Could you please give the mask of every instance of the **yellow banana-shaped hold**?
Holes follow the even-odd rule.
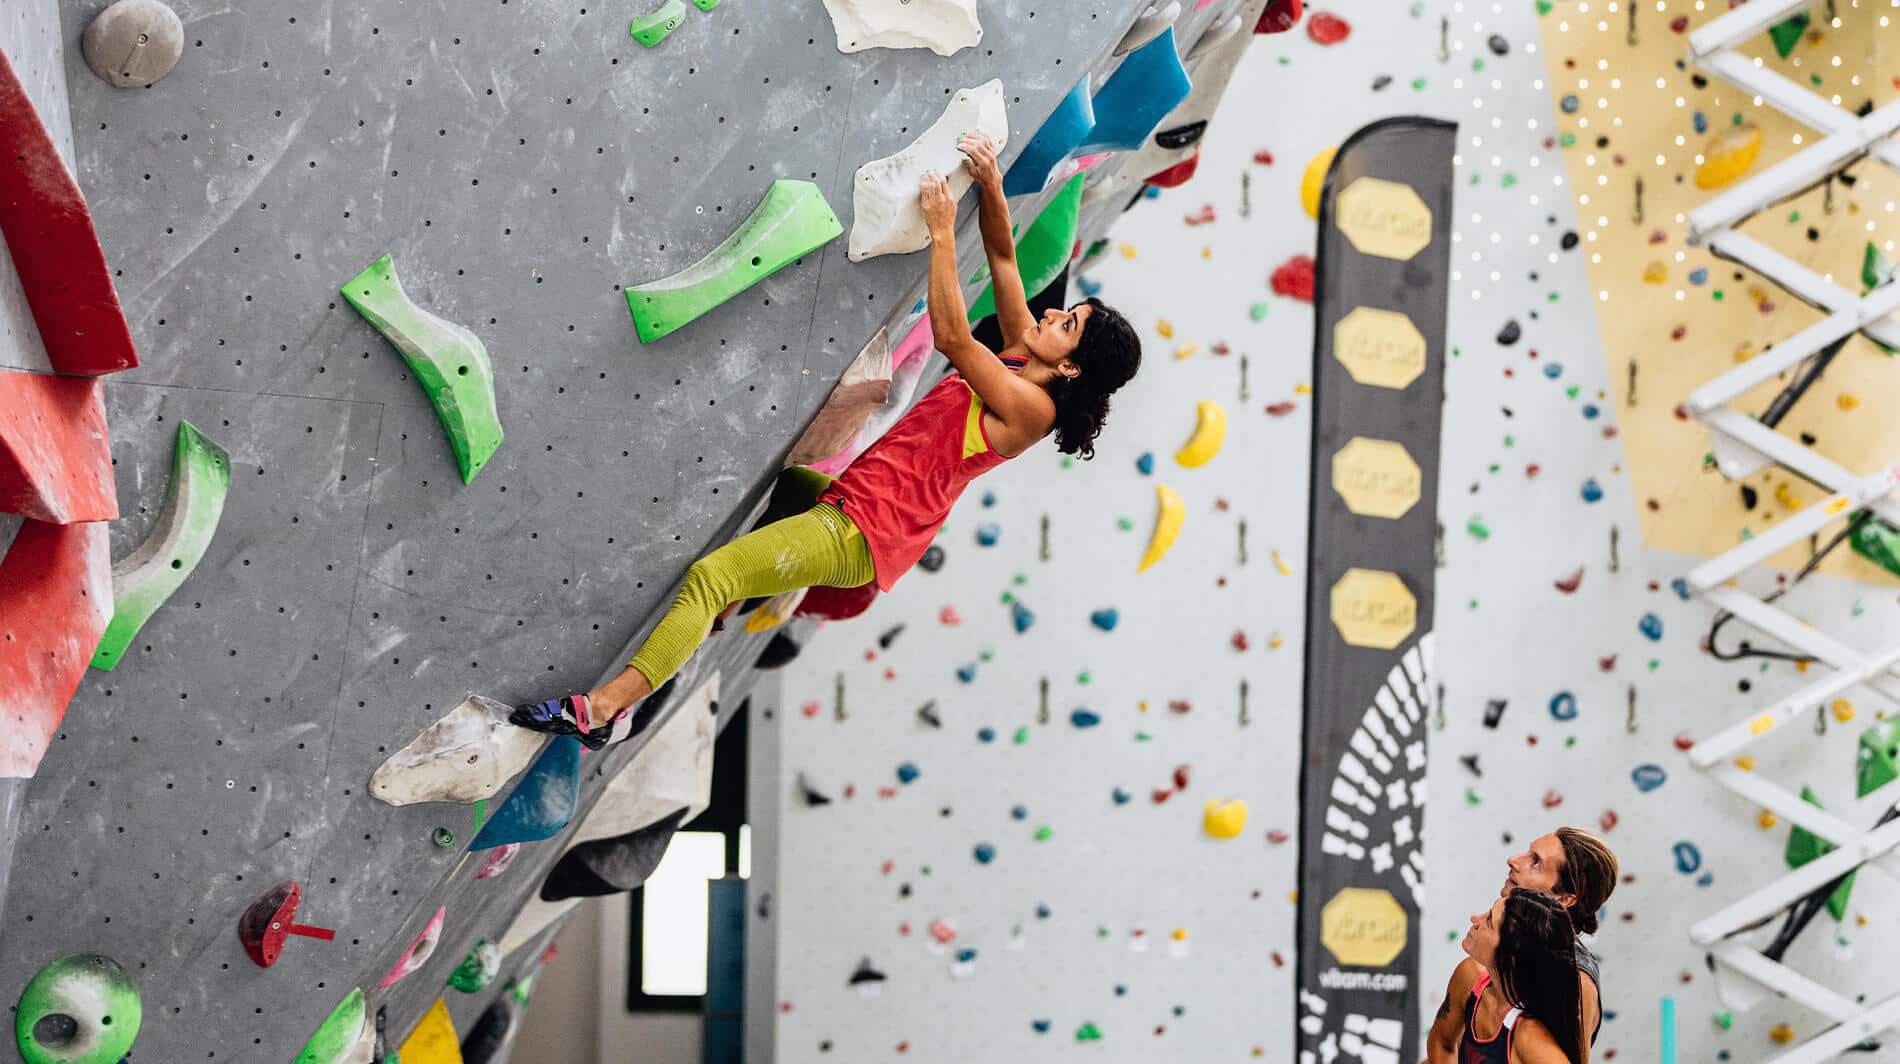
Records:
[[[1184,517],[1183,502],[1177,493],[1163,484],[1156,484],[1157,510],[1154,528],[1144,555],[1138,567],[1138,572],[1144,571],[1163,558],[1171,549],[1181,529]]]
[[[1192,468],[1202,466],[1213,458],[1223,446],[1226,427],[1225,411],[1217,402],[1210,400],[1201,400],[1197,407],[1197,421],[1195,429],[1187,441],[1176,453],[1175,460],[1182,466]]]
[[[771,598],[754,610],[745,623],[744,630],[750,633],[763,632],[776,627],[791,617],[802,602],[807,590],[801,588]]]

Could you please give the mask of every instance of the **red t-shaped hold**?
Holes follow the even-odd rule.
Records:
[[[250,906],[240,920],[239,937],[251,959],[261,967],[270,967],[279,959],[287,936],[294,935],[328,941],[334,940],[334,930],[293,923],[301,897],[301,887],[295,880],[287,880],[279,884]]]

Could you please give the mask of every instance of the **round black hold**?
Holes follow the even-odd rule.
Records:
[[[945,562],[945,554],[941,547],[933,545],[926,550],[917,563],[918,567],[928,572],[935,572],[940,570]]]
[[[1496,336],[1496,342],[1502,346],[1509,346],[1515,344],[1521,338],[1522,330],[1519,323],[1514,319],[1506,322]]]
[[[1156,145],[1167,150],[1180,150],[1192,146],[1202,138],[1207,126],[1207,120],[1199,121],[1157,132],[1155,138]]]
[[[1754,487],[1747,485],[1740,485],[1741,497],[1745,510],[1751,511],[1755,509],[1759,500],[1759,493]]]
[[[1508,55],[1510,48],[1509,42],[1503,36],[1494,34],[1488,38],[1487,46],[1494,55],[1501,56]]]
[[[1567,230],[1562,236],[1560,242],[1562,249],[1567,251],[1576,248],[1580,241],[1580,235],[1574,230]]]

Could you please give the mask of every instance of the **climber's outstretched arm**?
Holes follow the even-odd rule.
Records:
[[[936,348],[944,353],[992,414],[1007,425],[1030,423],[1043,412],[1036,401],[1047,402],[1044,390],[1019,378],[990,349],[974,339],[970,329],[957,266],[954,228],[955,208],[944,177],[925,174],[920,192],[924,216],[930,225],[931,237],[927,306]]]
[[[990,273],[998,324],[1006,344],[1013,342],[1036,323],[1028,306],[1016,259],[1013,231],[994,143],[985,133],[966,134],[959,142],[959,148],[966,156],[966,169],[974,176],[979,192],[979,223]]]

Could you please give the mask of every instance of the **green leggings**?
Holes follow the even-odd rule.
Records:
[[[708,635],[713,619],[730,604],[749,598],[769,596],[811,586],[858,587],[875,579],[873,561],[860,529],[835,505],[820,502],[802,513],[760,527],[701,558],[689,568],[684,585],[670,610],[629,662],[656,690],[683,665]]]

